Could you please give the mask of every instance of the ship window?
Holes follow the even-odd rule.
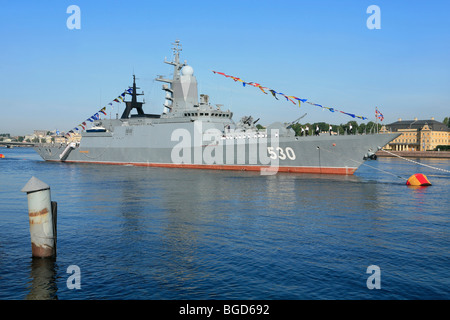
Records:
[[[200,112],[200,116],[203,116],[205,114],[201,113]]]

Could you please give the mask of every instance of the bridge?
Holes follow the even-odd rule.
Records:
[[[32,147],[36,144],[32,143],[26,142],[8,142],[0,141],[0,146],[5,146],[9,148],[13,146],[31,147]]]

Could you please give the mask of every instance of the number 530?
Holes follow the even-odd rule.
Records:
[[[283,148],[279,147],[273,148],[275,147],[267,147],[267,149],[271,159],[275,159],[279,158],[280,160],[284,160],[287,158],[289,158],[291,160],[295,160],[296,158],[296,156],[294,150],[290,147],[286,147],[283,151]]]

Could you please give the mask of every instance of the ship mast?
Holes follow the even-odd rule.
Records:
[[[126,107],[121,117],[121,119],[128,119],[130,115],[130,113],[134,108],[137,109],[138,115],[141,116],[145,116],[142,105],[145,103],[143,102],[138,102],[137,100],[137,96],[142,95],[144,94],[142,93],[137,93],[137,89],[141,89],[140,88],[136,86],[136,79],[134,74],[133,77],[133,86],[128,88],[132,89],[132,93],[127,92],[125,93],[131,95],[131,101],[123,101],[126,103]]]
[[[169,114],[172,116],[182,116],[186,110],[194,110],[198,105],[197,81],[193,73],[193,67],[188,66],[186,62],[182,63],[180,61],[180,53],[182,49],[179,39],[172,43],[174,47],[172,48],[174,59],[171,61],[164,60],[164,63],[169,64],[174,66],[174,70],[172,79],[167,79],[160,76],[155,79],[158,81],[168,83],[161,88],[166,92],[166,100],[164,104],[165,108],[170,110]]]
[[[175,43],[173,43],[171,44],[175,46],[173,48],[174,60],[173,62],[165,62],[172,65],[174,65],[174,78],[178,76],[179,76],[179,72],[183,66],[183,65],[180,64],[179,57],[181,50],[182,52],[182,47],[180,43],[180,40],[176,40]]]

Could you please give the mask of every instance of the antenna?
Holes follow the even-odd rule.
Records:
[[[180,40],[176,40],[174,41],[176,42],[171,44],[174,45],[173,52],[176,53],[182,51],[182,45],[180,44]]]

